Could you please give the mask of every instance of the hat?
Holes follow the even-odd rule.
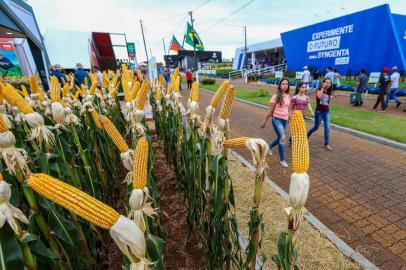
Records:
[[[392,69],[393,70],[397,70],[397,66],[393,66]]]
[[[62,68],[60,64],[56,64],[55,66],[54,64],[54,68],[57,70],[61,70]]]
[[[384,67],[383,70],[384,73],[388,73],[389,69],[388,67]]]
[[[83,68],[83,65],[80,63],[76,63],[76,67],[79,68]]]
[[[306,66],[304,66],[303,69],[308,69],[308,67]]]

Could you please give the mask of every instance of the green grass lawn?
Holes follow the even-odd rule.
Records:
[[[378,136],[386,138],[403,143],[406,143],[406,114],[405,117],[375,112],[365,111],[359,110],[359,109],[341,105],[337,105],[331,104],[331,119],[332,123]],[[257,93],[241,88],[236,88],[236,97],[248,101],[263,105],[268,105],[271,96],[263,97],[259,97]],[[220,85],[202,85],[201,88],[215,92]],[[315,103],[311,104],[315,109]]]

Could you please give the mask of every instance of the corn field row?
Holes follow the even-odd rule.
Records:
[[[159,138],[163,141],[167,160],[174,168],[187,210],[187,223],[190,230],[197,233],[199,242],[207,254],[209,269],[255,269],[256,257],[260,252],[263,229],[260,211],[261,193],[266,175],[266,160],[268,145],[261,139],[231,137],[229,118],[234,96],[234,89],[226,80],[216,93],[202,118],[198,114],[199,84],[194,82],[186,111],[179,94],[180,76],[178,69],[171,76],[171,83],[166,86],[163,76],[149,84],[138,71],[138,76],[123,65],[121,71],[103,73],[102,87],[98,90],[96,74],[90,74],[90,81],[79,87],[73,84],[73,79],[60,85],[57,78],[51,76],[51,89],[47,92],[40,87],[36,77],[29,77],[29,87],[17,87],[0,81],[0,269],[165,269],[165,237],[157,180],[153,173],[154,155],[152,149],[151,137],[145,117],[145,105],[149,97]],[[309,182],[306,172],[309,165],[308,144],[304,138],[306,129],[300,113],[293,113],[291,123],[293,146],[293,169],[290,196],[291,207],[287,209],[289,223],[286,232],[281,232],[278,242],[278,253],[272,258],[280,269],[296,269],[295,234],[302,218],[302,209],[307,197]],[[239,243],[240,236],[234,208],[235,203],[232,180],[228,174],[227,163],[228,149],[246,147],[252,151],[253,162],[257,169],[249,223],[249,244],[247,250],[242,250]],[[224,97],[217,122],[212,120],[216,107]],[[124,93],[124,104],[117,99],[120,91]],[[118,248],[122,253],[117,260],[114,254]]]
[[[205,110],[205,114],[203,118],[199,115],[198,99],[199,95],[199,84],[194,81],[188,100],[187,110],[183,105],[179,91],[180,75],[175,71],[171,78],[171,83],[165,88],[156,85],[150,98],[153,110],[156,128],[160,138],[164,143],[165,153],[168,160],[175,169],[181,190],[184,197],[188,214],[187,222],[191,231],[197,231],[199,242],[208,253],[208,269],[257,269],[256,258],[259,252],[264,228],[259,210],[263,185],[266,177],[266,158],[268,150],[268,145],[264,140],[246,137],[232,138],[229,118],[231,113],[234,96],[234,88],[228,81],[224,81]],[[293,159],[293,172],[290,190],[290,207],[286,209],[288,220],[288,227],[286,232],[281,232],[278,241],[278,253],[271,258],[280,269],[298,269],[295,247],[296,238],[295,234],[302,218],[302,208],[306,201],[309,188],[309,179],[306,172],[309,166],[309,152],[305,124],[300,112],[293,112],[291,119]],[[256,168],[255,186],[248,224],[249,228],[249,244],[246,250],[241,249],[239,241],[240,236],[234,208],[235,203],[232,180],[229,175],[227,165],[228,149],[248,147],[252,153],[253,162]],[[223,97],[223,100],[218,119],[213,121],[215,110]],[[158,85],[165,85],[162,77]],[[265,256],[261,256],[262,261],[266,260]]]

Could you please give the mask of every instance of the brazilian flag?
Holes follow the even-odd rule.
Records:
[[[187,26],[187,32],[185,38],[185,42],[191,46],[193,47],[194,46],[197,51],[203,51],[204,49],[203,43],[202,42],[199,36],[193,28],[188,21]]]

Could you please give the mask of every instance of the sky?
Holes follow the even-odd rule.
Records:
[[[158,61],[162,61],[164,52],[163,39],[167,50],[173,33],[181,44],[186,30],[186,22],[191,19],[187,11],[193,11],[194,27],[196,31],[200,36],[206,50],[218,50],[223,52],[223,58],[230,59],[235,56],[235,48],[244,46],[244,33],[243,26],[247,26],[247,40],[248,44],[279,38],[282,32],[344,15],[386,3],[390,5],[392,13],[406,14],[405,0],[359,0],[355,1],[331,0],[327,1],[323,0],[191,0],[185,1],[151,0],[147,1],[135,0],[27,0],[34,10],[41,33],[45,36],[48,29],[63,29],[72,31],[125,33],[128,41],[135,41],[138,63],[146,59],[139,20],[143,21],[146,43],[148,54],[156,57]],[[186,44],[185,49],[194,49]]]

